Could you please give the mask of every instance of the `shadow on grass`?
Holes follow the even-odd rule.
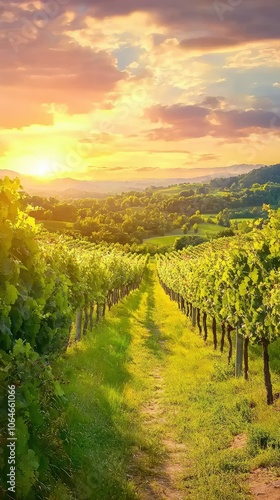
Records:
[[[76,347],[71,348],[64,358],[60,369],[64,377],[70,380],[65,389],[66,396],[69,401],[67,412],[67,422],[70,433],[70,441],[67,446],[75,472],[76,498],[80,500],[86,499],[107,500],[126,500],[138,498],[131,478],[127,473],[133,460],[133,449],[148,449],[151,445],[145,441],[145,434],[141,428],[140,416],[125,403],[124,394],[125,387],[131,376],[126,367],[130,359],[128,351],[132,340],[131,316],[139,307],[144,294],[151,285],[151,274],[147,270],[145,279],[139,290],[135,291],[123,302],[113,309],[112,313],[105,319]]]
[[[147,309],[146,317],[144,323],[143,321],[143,326],[148,330],[149,334],[145,341],[146,346],[157,358],[162,359],[168,352],[167,348],[165,347],[164,343],[166,339],[161,331],[158,327],[153,318],[153,313],[155,310],[156,297],[155,296],[155,283],[156,281],[153,272],[148,268],[146,281],[148,286]]]

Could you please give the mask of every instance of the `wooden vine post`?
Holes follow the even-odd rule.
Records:
[[[227,326],[227,337],[229,345],[228,358],[228,364],[230,364],[232,357],[232,353],[233,349],[232,344],[231,333],[234,329],[229,323]]]
[[[212,322],[213,341],[215,351],[217,348],[217,324],[216,319],[217,318],[213,317]]]
[[[268,339],[263,339],[262,341],[263,353],[264,373],[264,378],[267,396],[267,404],[269,405],[273,404],[273,397],[272,386],[270,370],[269,363],[269,356],[268,349],[269,343],[270,343]]]
[[[197,311],[196,307],[193,307],[192,310],[192,326],[195,327],[196,325],[196,321]]]
[[[207,314],[205,311],[203,314],[203,323],[204,337],[204,341],[206,341],[208,336],[207,323]]]
[[[223,352],[224,350],[224,346],[226,331],[226,326],[224,321],[222,321],[221,328],[221,338],[220,351]]]
[[[89,316],[88,309],[86,306],[84,310],[85,319],[83,329],[83,334],[85,335],[88,329],[89,321]]]
[[[94,309],[94,305],[92,302],[90,305],[89,319],[90,325],[90,329],[92,332],[93,328],[93,317]]]
[[[249,370],[249,339],[250,338],[246,337],[244,343],[244,376],[245,380],[248,380],[249,378],[248,372]]]
[[[83,315],[82,310],[78,310],[76,316],[76,333],[75,340],[78,341],[81,339],[82,329],[82,319]]]
[[[242,374],[243,364],[243,350],[244,340],[243,335],[239,333],[239,330],[237,326],[236,331],[236,351],[235,370],[235,376],[239,378]]]
[[[200,319],[201,319],[200,310],[201,309],[197,308],[197,324],[199,331],[200,336],[202,333],[202,329]]]

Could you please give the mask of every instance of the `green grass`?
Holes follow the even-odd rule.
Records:
[[[211,235],[214,235],[221,231],[226,229],[226,228],[217,224],[216,224],[202,223],[204,224],[199,224],[199,229],[198,234],[200,234],[202,235],[207,233]],[[190,233],[193,233],[193,231],[190,231]]]
[[[66,230],[72,230],[73,228],[73,224],[72,222],[54,221],[39,221],[39,223],[43,225],[49,232],[63,232]]]
[[[173,460],[166,447],[165,439],[185,444],[185,455],[180,462],[184,465],[174,480],[174,486],[189,500],[244,500],[249,498],[246,480],[250,471],[265,465],[280,473],[280,449],[271,445],[280,441],[280,418],[279,405],[267,408],[262,377],[262,362],[259,349],[253,348],[250,359],[250,382],[234,378],[234,367],[227,365],[227,355],[213,350],[211,339],[206,343],[190,325],[189,321],[168,298],[161,288],[152,267],[148,269],[140,290],[134,292],[122,303],[115,307],[95,329],[76,346],[71,346],[57,368],[68,382],[64,388],[68,401],[67,420],[71,438],[69,446],[75,472],[74,482],[77,498],[112,500],[170,498],[159,492],[160,480],[166,469],[164,464]],[[279,347],[275,344],[271,350],[274,391],[280,390],[280,364]],[[232,449],[231,444],[235,436],[243,432],[249,437],[245,449]],[[159,413],[152,419],[145,409],[155,400]],[[263,435],[268,437],[266,450],[260,448],[260,439]],[[61,499],[60,491],[51,497]]]
[[[254,217],[248,218],[243,217],[245,218],[230,218],[231,221],[243,222],[244,221],[248,222],[256,219]],[[218,214],[204,214],[204,217],[208,217],[211,218],[216,224],[216,219]]]
[[[158,446],[151,440],[147,439],[141,420],[139,408],[142,402],[151,396],[151,390],[145,379],[147,374],[142,373],[143,366],[152,367],[152,361],[145,358],[145,349],[141,350],[141,337],[144,331],[141,322],[146,313],[147,288],[151,285],[148,279],[139,292],[133,294],[122,304],[115,308],[115,313],[101,323],[97,329],[78,345],[68,349],[63,366],[63,374],[70,382],[66,389],[66,393],[70,401],[68,416],[69,427],[72,435],[71,453],[73,457],[73,466],[81,469],[77,478],[77,494],[88,493],[90,498],[119,500],[136,498],[135,487],[128,474],[134,472],[130,466],[134,454],[139,450],[148,450],[149,459],[147,464],[139,466],[143,471],[158,456]],[[133,357],[135,346],[137,351],[137,362]]]
[[[181,185],[175,185],[171,187],[158,188],[157,191],[163,194],[170,194],[170,196],[177,195],[178,195],[183,191],[185,191],[193,188],[189,185],[185,185],[179,184]]]
[[[182,231],[180,234],[178,231],[178,234],[169,235],[161,236],[145,239],[144,242],[145,243],[149,245],[157,245],[170,246],[174,243],[177,238],[182,236],[183,235]]]
[[[251,218],[231,218],[230,220],[233,222],[241,223],[242,222],[251,222],[257,218],[253,218],[253,217]]]
[[[163,236],[161,236],[145,239],[144,243],[152,245],[172,245],[178,237],[184,236],[182,230],[177,230],[171,233],[174,233]],[[203,224],[199,224],[198,235],[205,236],[209,235],[211,236],[216,234],[221,231],[227,228],[219,225],[206,223],[201,223]],[[187,234],[195,234],[192,228]]]

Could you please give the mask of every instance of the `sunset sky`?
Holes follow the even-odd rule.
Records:
[[[33,175],[80,178],[98,180],[186,177],[190,168],[209,168],[245,163],[280,163],[280,0],[274,0],[59,0],[29,1],[11,0],[0,2],[0,83],[1,87],[0,102],[0,168]]]

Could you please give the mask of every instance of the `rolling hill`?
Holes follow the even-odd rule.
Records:
[[[45,179],[22,174],[15,171],[7,170],[0,170],[0,178],[7,176],[11,178],[19,177],[24,190],[33,195],[34,194],[48,196],[55,196],[66,199],[73,198],[96,197],[100,197],[100,195],[133,191],[141,191],[150,186],[161,186],[166,187],[174,184],[200,182],[208,182],[219,175],[223,178],[231,178],[232,175],[237,176],[241,174],[245,174],[261,166],[259,165],[252,165],[242,164],[224,167],[211,168],[211,174],[208,168],[196,168],[185,170],[185,177],[171,178],[145,178],[140,180],[114,181],[106,181],[108,180],[95,181],[79,179],[67,178]]]

